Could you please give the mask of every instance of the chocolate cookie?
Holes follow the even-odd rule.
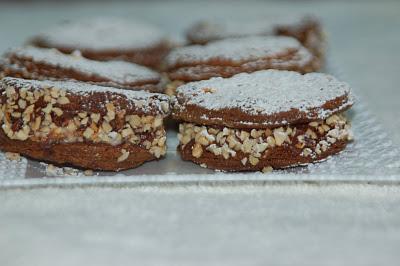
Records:
[[[251,171],[271,168],[284,168],[319,161],[344,149],[347,143],[351,139],[350,124],[342,113],[353,105],[353,98],[347,84],[339,81],[330,75],[318,73],[301,74],[296,72],[271,70],[244,73],[228,78],[213,78],[209,80],[189,83],[178,87],[176,97],[173,101],[172,117],[181,122],[178,136],[180,143],[178,148],[183,159],[188,160],[209,168],[227,171]]]
[[[117,18],[94,18],[90,19],[67,22],[46,30],[31,39],[30,43],[36,46],[47,48],[56,48],[65,53],[70,53],[78,49],[85,57],[96,60],[111,60],[118,59],[136,63],[154,68],[158,67],[162,59],[170,48],[170,44],[164,33],[150,25]]]
[[[69,164],[85,168],[116,171],[138,166],[147,161],[157,159],[164,155],[166,151],[166,135],[163,124],[163,119],[169,112],[169,99],[166,95],[137,91],[131,91],[93,85],[85,83],[66,81],[38,81],[6,77],[2,79],[0,85],[0,122],[1,126],[0,135],[0,149],[4,151],[19,153],[35,159],[47,161],[59,164]]]
[[[318,57],[322,61],[324,53],[325,45],[324,35],[320,23],[316,17],[308,16],[293,15],[291,16],[278,16],[274,17],[270,16],[265,19],[240,21],[201,21],[196,23],[187,30],[187,38],[190,43],[195,44],[204,44],[216,40],[234,37],[239,37],[259,35],[281,35],[294,37]]]
[[[236,74],[245,72],[250,73],[260,70],[271,69],[289,70],[296,71],[303,73],[313,72],[320,69],[319,60],[314,56],[295,39],[290,37],[280,36],[257,36],[253,37],[226,39],[209,43],[205,45],[196,45],[176,48],[165,58],[169,79],[176,83],[179,81],[184,82],[204,80],[214,77],[230,77]]]
[[[61,80],[70,79],[97,84],[96,85],[117,87],[132,90],[146,90],[154,92],[160,92],[164,89],[161,83],[161,76],[156,72],[143,66],[132,63],[120,61],[98,61],[86,59],[77,53],[70,55],[62,53],[55,49],[40,48],[32,47],[24,47],[11,50],[5,54],[0,62],[0,76],[6,76],[30,79],[49,80],[47,79]]]

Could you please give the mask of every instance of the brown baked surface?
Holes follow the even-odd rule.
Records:
[[[296,148],[295,145],[277,146],[269,150],[260,160],[258,164],[254,166],[249,163],[244,166],[241,161],[245,156],[242,152],[238,152],[236,156],[228,159],[230,160],[225,160],[221,155],[217,156],[208,151],[204,151],[202,156],[199,158],[195,158],[192,154],[192,147],[195,141],[192,141],[183,148],[179,145],[178,150],[183,160],[191,161],[199,165],[204,164],[205,167],[212,169],[226,171],[260,171],[265,167],[271,167],[274,169],[279,169],[312,163],[320,161],[334,154],[336,154],[345,149],[348,141],[337,141],[324,152],[314,158],[310,157],[301,156],[302,149]]]
[[[226,39],[202,45],[198,45],[175,48],[166,58],[167,66],[167,72],[170,80],[177,80],[185,82],[193,81],[204,80],[214,77],[222,77],[227,78],[239,73],[249,73],[261,70],[271,69],[296,71],[302,73],[306,73],[319,71],[321,67],[320,60],[305,48],[296,40],[290,37],[270,36],[255,36],[251,37]]]
[[[326,44],[322,27],[320,22],[316,17],[310,16],[301,16],[303,17],[291,18],[280,18],[276,20],[267,18],[266,22],[260,21],[241,22],[246,26],[242,28],[240,24],[236,25],[231,22],[211,21],[201,21],[196,23],[189,28],[186,33],[187,40],[192,44],[205,44],[211,41],[233,37],[238,37],[254,35],[278,35],[294,37],[298,40],[323,62],[325,49]],[[253,25],[261,30],[255,31],[249,30],[247,29]],[[234,27],[234,32],[225,29],[227,28],[231,28]],[[265,30],[262,30],[263,27],[259,25],[265,25]]]
[[[50,162],[59,165],[71,165],[80,167],[86,169],[114,171],[118,171],[137,167],[147,161],[156,160],[155,156],[149,153],[149,151],[139,146],[127,143],[115,146],[109,144],[84,142],[80,143],[45,143],[27,140],[23,141],[17,140],[10,140],[0,129],[0,149],[4,151],[19,153],[23,155],[37,160]],[[118,162],[118,159],[121,155],[121,148],[131,153],[125,161]]]
[[[347,84],[340,82],[327,74],[314,73],[302,75],[295,72],[269,70],[256,72],[249,74],[240,74],[228,79],[217,78],[204,81],[194,82],[178,87],[177,94],[172,104],[173,108],[172,115],[173,119],[203,125],[213,125],[237,128],[272,128],[281,126],[306,123],[317,120],[322,120],[333,114],[344,111],[352,106],[353,100]]]
[[[0,76],[6,76],[29,79],[48,80],[48,79],[61,80],[71,79],[79,81],[91,83],[104,86],[110,86],[133,90],[145,90],[153,92],[158,92],[162,91],[161,78],[156,72],[141,66],[125,62],[114,61],[112,62],[101,62],[87,59],[80,56],[63,54],[53,49],[45,49],[30,47],[15,49],[5,54],[0,62]],[[120,73],[115,74],[115,69],[119,69]]]

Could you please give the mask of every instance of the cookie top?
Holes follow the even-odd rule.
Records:
[[[319,66],[314,60],[314,56],[294,38],[282,36],[254,36],[252,37],[227,39],[211,42],[205,45],[195,45],[177,48],[172,51],[166,58],[167,69],[172,79],[185,81],[198,80],[197,75],[203,79],[207,79],[213,76],[217,76],[228,77],[241,72],[252,72],[264,69],[275,69],[294,70],[302,72],[311,72],[317,70]],[[215,68],[220,66],[220,70]]]
[[[173,118],[180,120],[207,125],[217,125],[238,128],[260,128],[277,127],[282,125],[306,123],[317,120],[323,120],[333,114],[350,108],[354,102],[349,86],[330,75],[319,73],[300,74],[296,72],[273,70],[265,70],[249,74],[245,73],[239,74],[229,78],[213,78],[209,80],[188,83],[179,87],[173,103]]]
[[[142,91],[123,90],[111,87],[98,86],[96,85],[80,82],[70,81],[41,81],[7,77],[2,79],[0,87],[4,94],[7,88],[11,87],[18,90],[24,88],[31,90],[39,90],[51,88],[55,88],[57,90],[64,91],[75,99],[74,103],[75,103],[74,107],[78,109],[93,112],[97,112],[101,113],[105,107],[108,102],[116,102],[118,107],[122,109],[126,109],[126,114],[133,113],[155,115],[168,115],[169,109],[169,97],[163,94],[153,93]]]
[[[158,29],[150,25],[140,22],[128,20],[120,18],[107,18],[101,17],[67,22],[55,26],[40,33],[33,39],[33,43],[41,43],[48,47],[60,48],[58,47],[82,50],[98,51],[119,50],[136,50],[145,49],[157,45],[165,40],[165,34]]]
[[[148,89],[152,91],[162,90],[156,86],[162,80],[158,73],[143,66],[131,63],[120,61],[96,61],[87,59],[83,57],[78,53],[70,55],[62,53],[55,49],[39,48],[29,46],[10,50],[5,54],[4,59],[0,68],[7,76],[21,76],[25,78],[56,79],[73,79],[83,81],[115,86],[130,89]],[[144,85],[152,85],[147,87]]]
[[[186,37],[191,43],[202,44],[206,43],[210,41],[234,37],[239,37],[259,35],[276,35],[280,28],[291,28],[296,29],[300,32],[309,27],[311,24],[318,23],[318,21],[315,17],[302,15],[292,15],[290,16],[267,16],[266,18],[253,20],[214,20],[200,21],[191,26],[186,33]]]

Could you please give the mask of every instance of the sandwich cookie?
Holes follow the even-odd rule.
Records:
[[[65,80],[70,79],[79,81],[92,83],[98,85],[115,87],[132,90],[145,90],[153,92],[161,92],[163,88],[160,75],[156,72],[143,66],[128,62],[118,61],[97,61],[84,58],[78,52],[70,55],[62,53],[55,49],[28,47],[15,48],[7,52],[0,61],[0,76],[6,76],[23,78],[27,79],[50,80]]]
[[[6,77],[1,80],[0,87],[0,149],[7,152],[19,153],[32,158],[62,165],[66,164],[89,169],[107,170],[116,171],[136,167],[147,161],[161,158],[166,152],[166,134],[164,128],[163,119],[169,114],[169,99],[167,95],[151,93],[143,91],[131,91],[93,85],[85,83],[66,81],[40,81]]]
[[[279,36],[257,36],[253,37],[226,39],[209,43],[205,45],[197,45],[175,48],[166,58],[167,71],[169,78],[172,82],[166,88],[174,90],[174,86],[191,81],[205,80],[214,77],[230,77],[236,74],[245,72],[250,73],[260,70],[271,69],[288,70],[297,71],[303,73],[314,72],[320,69],[319,60],[304,47],[295,39],[291,37]]]
[[[209,80],[189,83],[178,87],[177,94],[172,103],[172,117],[180,121],[178,138],[180,143],[178,149],[183,160],[189,160],[208,168],[226,171],[257,171],[265,169],[290,167],[320,161],[343,150],[352,138],[349,122],[343,113],[353,105],[353,98],[349,86],[329,75],[318,73],[301,74],[297,72],[270,70],[248,73],[244,73],[228,78],[213,78]]]
[[[244,21],[225,20],[213,20],[201,21],[194,24],[187,30],[186,36],[189,43],[196,44],[204,44],[216,40],[235,37],[242,37],[258,35],[277,35],[290,36],[295,38],[312,52],[316,56],[322,61],[323,61],[325,47],[326,45],[323,31],[320,23],[317,17],[306,15],[292,15],[290,16],[269,16],[263,19],[252,19]]]
[[[65,53],[70,53],[78,49],[83,56],[95,60],[113,60],[115,59],[129,61],[154,68],[158,68],[161,61],[170,48],[170,43],[165,34],[157,28],[147,24],[118,18],[93,18],[67,22],[57,25],[42,32],[32,38],[30,42],[33,45],[46,48],[55,48]]]

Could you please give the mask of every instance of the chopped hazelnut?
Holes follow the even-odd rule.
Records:
[[[199,143],[195,143],[192,150],[192,156],[196,158],[202,157],[201,156],[203,152],[203,150],[200,144]]]
[[[249,159],[250,164],[254,166],[258,164],[259,163],[259,159],[251,155],[250,154]]]
[[[56,107],[53,107],[52,112],[56,114],[58,117],[62,115],[63,113],[63,112],[60,108]]]
[[[68,98],[64,96],[61,96],[63,97],[59,97],[57,100],[57,103],[61,105],[69,104],[70,102]]]
[[[21,109],[25,109],[27,104],[26,105],[26,101],[22,99],[19,99],[18,101],[18,105]]]
[[[269,173],[273,171],[273,168],[270,166],[265,166],[267,167],[263,167],[262,172],[265,173]]]
[[[275,142],[277,146],[281,146],[283,144],[287,137],[286,133],[280,130],[279,131],[280,127],[279,129],[275,129],[273,132],[274,138],[275,138]]]
[[[93,128],[92,130],[89,126],[83,133],[83,136],[87,139],[91,139],[91,138],[94,133]]]
[[[117,162],[121,162],[126,160],[129,156],[130,152],[125,150],[126,149],[121,149],[121,153],[123,154],[119,157],[118,156]]]
[[[161,108],[164,113],[168,113],[169,111],[169,103],[165,102],[161,102]]]
[[[101,125],[103,131],[107,133],[108,133],[112,131],[112,127],[111,126],[108,122],[104,121],[103,120],[102,127]]]

